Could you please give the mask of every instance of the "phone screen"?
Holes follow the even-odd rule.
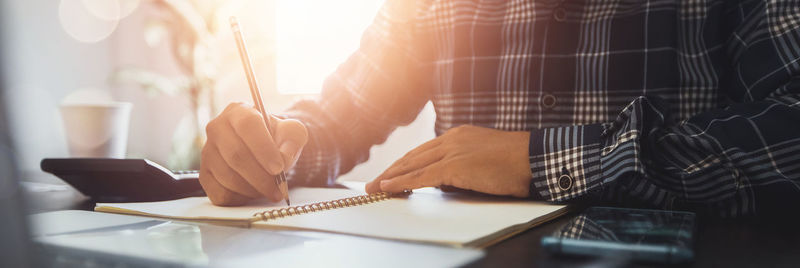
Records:
[[[542,241],[543,247],[550,252],[571,255],[585,255],[622,257],[640,260],[662,262],[680,262],[690,260],[693,256],[692,250],[693,234],[695,223],[695,214],[687,212],[603,207],[591,207],[557,230],[552,236],[544,237]]]

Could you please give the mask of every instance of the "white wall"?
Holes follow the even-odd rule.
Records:
[[[407,152],[417,146],[435,137],[434,127],[435,115],[432,103],[428,103],[418,116],[416,120],[407,126],[396,129],[390,136],[384,144],[371,147],[370,159],[366,162],[356,167],[349,173],[339,177],[338,180],[363,181],[370,181],[380,174],[396,160],[403,156]]]
[[[7,102],[10,107],[10,118],[11,132],[15,141],[19,163],[25,172],[37,170],[39,161],[44,157],[66,156],[66,148],[57,107],[60,100],[70,91],[80,87],[102,85],[113,64],[110,47],[107,42],[92,44],[85,44],[74,41],[60,29],[58,14],[58,1],[48,0],[11,1],[5,0],[0,3],[0,17],[2,17],[2,35]]]

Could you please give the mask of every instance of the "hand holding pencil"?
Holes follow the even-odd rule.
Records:
[[[283,120],[268,114],[261,98],[257,82],[241,32],[235,18],[230,19],[249,84],[255,107],[240,103],[232,103],[217,117],[210,122],[206,128],[208,139],[203,149],[200,176],[200,182],[210,199],[215,205],[228,206],[242,205],[250,200],[265,197],[275,202],[282,200],[289,201],[285,172],[295,164],[307,140],[308,134],[304,125],[296,120]]]

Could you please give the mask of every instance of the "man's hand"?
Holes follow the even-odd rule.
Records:
[[[443,135],[417,147],[396,162],[377,178],[366,185],[366,192],[373,193],[381,191],[396,192],[430,186],[449,186],[496,195],[507,195],[526,198],[529,194],[529,185],[531,178],[528,155],[529,132],[512,132],[465,125],[450,130]]]
[[[202,160],[199,181],[213,204],[227,206],[241,205],[252,199],[266,197],[273,201],[281,200],[282,196],[275,183],[275,175],[290,169],[296,162],[307,141],[308,135],[305,126],[297,120],[284,120],[272,117],[270,121],[274,137],[268,132],[261,114],[251,106],[239,103],[232,103],[221,114],[207,125],[206,130],[208,139],[202,151]]]

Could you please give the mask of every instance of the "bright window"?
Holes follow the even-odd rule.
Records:
[[[324,79],[328,76],[358,48],[361,36],[378,12],[384,0],[345,0],[325,1],[278,0],[276,7],[276,70],[277,88],[280,93],[289,94],[314,94],[320,92]]]

